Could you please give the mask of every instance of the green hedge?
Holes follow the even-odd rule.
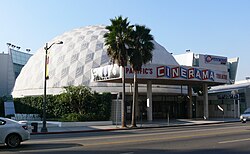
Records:
[[[90,88],[83,86],[71,86],[69,87],[65,87],[66,92],[59,95],[52,96],[50,95],[47,96],[46,117],[56,119],[60,119],[63,121],[88,121],[105,120],[109,120],[111,115],[111,104],[112,98],[110,93],[105,93],[101,94],[94,92],[92,92]],[[42,117],[42,112],[43,96],[29,96],[31,97],[18,98],[14,99],[15,108],[17,113],[30,114],[40,114]]]

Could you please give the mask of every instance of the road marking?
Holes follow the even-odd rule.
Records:
[[[188,135],[172,136],[167,136],[170,134],[165,133],[165,135],[163,135],[156,137],[143,134],[140,135],[146,138],[138,138],[135,140],[128,140],[110,141],[110,142],[106,140],[107,141],[96,141],[95,143],[91,143],[77,142],[78,145],[82,145],[84,147],[103,146],[107,145],[111,146],[117,144],[127,144],[138,143],[142,144],[146,142],[151,142],[163,140],[168,140],[166,141],[173,140],[184,139],[184,138],[188,139],[189,138],[200,137],[204,137],[208,136],[215,135],[229,134],[239,132],[239,131],[240,130],[233,130],[231,131],[229,130],[221,132],[222,131],[214,131],[213,129],[213,132],[208,132],[192,133]],[[62,142],[69,141],[84,141],[89,139],[82,139],[78,138],[80,139],[70,139],[64,140],[66,139],[58,140],[46,140],[46,142],[47,144],[58,141],[58,143],[54,143],[54,144],[58,144]],[[224,143],[235,142],[237,141],[235,139],[234,141],[224,141]],[[30,149],[25,149],[24,148],[25,152],[29,152],[32,150]],[[246,139],[241,139],[242,142],[243,141],[250,140],[250,138]],[[248,131],[250,130],[243,130],[244,132]],[[37,141],[37,144],[42,143]],[[132,135],[128,135],[132,137],[134,136]],[[100,139],[104,139],[102,138],[97,138]],[[241,140],[237,140],[238,141],[240,141]],[[35,143],[33,142],[32,142],[33,144]],[[35,150],[38,151],[38,149]],[[240,131],[241,132],[242,132],[242,130]],[[121,153],[124,154],[126,153]],[[162,134],[161,132],[160,134]],[[117,139],[116,137],[115,139]],[[221,143],[223,143],[222,141]],[[130,154],[129,152],[128,154]],[[133,154],[132,152],[131,154]],[[150,138],[147,138],[148,137]]]
[[[189,135],[179,136],[167,137],[167,138],[164,136],[151,138],[132,140],[120,141],[106,142],[108,141],[96,143],[89,143],[83,144],[85,143],[79,143],[81,144],[85,147],[93,146],[108,145],[116,144],[133,143],[137,143],[150,142],[162,140],[173,140],[187,138],[199,137],[204,136],[202,137],[214,135],[229,134],[236,132],[239,132],[235,130],[234,131],[220,132],[215,132],[200,134]]]
[[[217,142],[221,144],[232,143],[237,142],[250,141],[250,138],[247,138],[245,139],[231,140],[219,142]]]

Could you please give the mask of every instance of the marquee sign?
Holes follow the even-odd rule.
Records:
[[[204,70],[196,68],[188,68],[180,66],[176,67],[164,66],[160,66],[156,68],[157,72],[157,78],[161,77],[170,78],[177,78],[190,79],[205,80],[209,80],[214,81],[214,71],[212,71],[208,69],[204,69]]]
[[[140,79],[151,79],[172,80],[187,80],[192,81],[190,80],[209,82],[214,82],[227,83],[229,79],[229,75],[228,72],[224,71],[213,70],[209,69],[205,69],[196,67],[180,66],[161,65],[151,64],[146,64],[148,65],[143,65],[140,71],[138,71],[137,76]],[[108,80],[116,78],[121,78],[121,74],[122,69],[118,66],[108,65],[108,66],[97,68],[92,70],[93,81]],[[125,67],[125,73],[126,73],[125,77],[131,79],[134,77],[133,69],[129,66]]]
[[[197,67],[180,66],[160,65],[153,64],[149,64],[147,65],[143,65],[142,69],[138,73],[138,78],[147,79],[159,79],[180,80],[192,80],[201,81],[214,82],[227,83],[229,79],[229,75],[228,72],[209,69],[205,69]],[[126,72],[126,78],[133,78],[133,69],[128,66],[128,67],[125,68]]]

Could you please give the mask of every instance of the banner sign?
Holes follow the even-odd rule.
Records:
[[[5,116],[15,114],[15,110],[14,103],[13,101],[6,101],[5,103],[4,101],[4,106]]]
[[[45,79],[48,80],[49,78],[49,67],[48,69],[49,63],[49,54],[47,54],[46,57],[45,68],[46,66]]]

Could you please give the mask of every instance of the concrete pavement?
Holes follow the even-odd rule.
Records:
[[[30,121],[28,122],[29,128],[30,133],[31,131],[31,135],[46,134],[54,134],[69,133],[88,132],[107,131],[122,130],[133,129],[128,124],[126,128],[121,128],[121,126],[119,125],[112,124],[112,122],[110,121],[90,122],[61,122],[47,121],[47,124],[48,132],[41,132],[42,125],[42,121]],[[215,118],[217,119],[210,119],[206,120],[200,119],[171,119],[170,121],[164,120],[155,120],[150,122],[148,121],[137,122],[137,129],[142,128],[147,128],[168,127],[186,126],[199,125],[215,124],[219,123],[238,122],[240,122],[238,118],[226,118],[222,119]],[[38,123],[38,132],[32,132],[33,127],[31,125],[32,122]]]

